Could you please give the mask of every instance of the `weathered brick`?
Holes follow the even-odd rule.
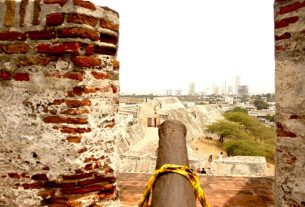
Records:
[[[105,11],[105,13],[110,13],[114,14],[118,17],[119,17],[119,13],[116,11],[106,6],[102,6],[101,9],[102,7]]]
[[[63,197],[49,197],[51,198],[46,198],[42,201],[42,205],[44,206],[61,207],[71,207],[71,205],[68,205],[69,198]]]
[[[99,54],[108,55],[115,56],[116,54],[116,48],[112,47],[102,46],[95,45],[94,50],[95,53]]]
[[[44,76],[47,77],[58,78],[62,78],[62,75],[58,72],[48,72],[44,73]]]
[[[22,178],[20,177],[22,176],[17,173],[8,173],[8,176],[11,178],[18,179]]]
[[[9,54],[20,53],[27,53],[29,49],[29,46],[27,44],[23,43],[16,43],[12,44],[2,45],[2,49],[5,53]]]
[[[83,74],[79,72],[67,72],[69,73],[65,73],[63,76],[63,77],[68,79],[82,81],[83,79]]]
[[[56,38],[56,31],[54,30],[44,30],[42,31],[34,31],[28,32],[29,38],[32,39],[37,40],[37,39],[41,40],[45,40],[52,39]]]
[[[71,59],[74,64],[75,65],[81,67],[89,67],[100,66],[101,62],[101,60],[97,58],[93,57],[83,56],[74,56],[76,57],[72,57]]]
[[[87,86],[83,88],[83,92],[86,93],[95,93],[99,91],[99,88],[95,87],[89,87]]]
[[[48,105],[60,105],[66,102],[65,101],[64,99],[63,99],[56,99],[51,103]]]
[[[15,1],[7,0],[9,1],[5,1],[6,5],[6,9],[5,24],[6,27],[10,27],[14,26],[14,22],[15,12],[16,3]]]
[[[94,70],[95,71],[91,71],[92,76],[97,79],[102,79],[102,80],[110,78],[109,77],[109,76],[107,72],[98,72]]]
[[[115,70],[119,70],[120,66],[120,62],[115,59],[112,59],[112,63],[114,71]]]
[[[56,57],[46,56],[48,57],[38,56],[25,56],[23,57],[18,57],[16,61],[16,64],[19,66],[28,66],[35,65],[46,66],[52,61],[58,60],[57,59]]]
[[[88,114],[89,112],[89,110],[87,109],[69,109],[65,110],[61,112],[62,114],[73,115],[77,115]]]
[[[33,183],[25,183],[21,185],[24,189],[38,189],[43,188],[43,184],[40,182],[37,182]]]
[[[48,178],[46,174],[42,173],[43,174],[36,174],[32,176],[31,177],[32,180],[48,180]]]
[[[276,35],[275,38],[276,41],[280,40],[287,39],[291,38],[291,34],[289,32],[285,32],[285,33],[279,36]]]
[[[47,4],[58,4],[62,7],[69,1],[67,0],[44,0],[44,3]]]
[[[291,24],[296,23],[299,19],[299,17],[298,16],[294,16],[292,17],[288,17],[281,20],[276,21],[275,24],[275,29],[277,29],[281,28],[286,27]]]
[[[61,189],[61,193],[64,195],[79,194],[84,194],[97,191],[103,191],[104,189],[105,188],[101,185],[93,185],[89,186],[80,188],[66,189]]]
[[[88,16],[83,14],[75,13],[70,13],[68,16],[67,22],[71,23],[80,24],[85,24],[93,26],[96,26],[97,22],[97,19],[94,17]]]
[[[79,96],[82,95],[83,91],[83,88],[81,87],[75,87],[74,86],[73,91],[74,94]]]
[[[114,85],[111,85],[112,91],[113,93],[117,93],[118,91],[118,87]]]
[[[65,183],[61,182],[61,183],[53,181],[48,181],[50,182],[46,182],[45,181],[44,186],[46,189],[53,188],[71,188],[76,187],[76,183]]]
[[[305,7],[305,1],[301,2],[295,2],[291,4],[281,7],[280,8],[279,12],[277,13],[281,14],[284,14],[296,11],[300,9]]]
[[[43,198],[48,198],[56,196],[55,195],[55,190],[43,190],[45,191],[40,191],[39,190],[38,195]]]
[[[32,24],[35,25],[39,25],[40,23],[39,16],[41,9],[40,4],[41,0],[35,0],[34,3],[33,15],[33,19]]]
[[[67,139],[68,142],[73,143],[80,143],[82,138],[83,137],[77,136],[68,136]]]
[[[46,123],[60,123],[77,124],[87,124],[88,122],[87,118],[72,118],[68,117],[52,116],[48,116],[43,119],[43,121]]]
[[[29,74],[27,73],[17,73],[13,74],[12,78],[17,81],[29,81],[30,79]]]
[[[58,33],[58,37],[63,38],[71,38],[75,37],[84,38],[88,38],[95,41],[99,40],[99,33],[96,31],[89,29],[82,28],[78,28],[74,27],[75,28],[67,28],[61,29],[57,31]]]
[[[54,14],[49,14],[46,18],[46,25],[51,26],[57,26],[62,24],[64,20],[64,14],[62,13],[52,13]]]
[[[86,50],[85,54],[86,56],[90,56],[93,55],[94,51],[94,45],[88,45],[87,47],[86,45]]]
[[[70,180],[81,179],[88,178],[93,176],[93,175],[92,171],[91,173],[83,173],[71,175],[64,175],[61,177],[65,180]]]
[[[12,41],[16,40],[23,41],[27,38],[25,33],[15,32],[1,32],[0,35],[0,40],[7,41]]]
[[[289,137],[294,138],[298,136],[294,133],[289,131],[288,132],[285,128],[284,130],[284,126],[279,122],[277,122],[276,125],[277,126],[276,131],[278,137]]]
[[[91,132],[91,128],[78,128],[66,127],[62,127],[60,131],[63,133],[72,134],[79,134]]]
[[[51,54],[64,54],[68,53],[73,54],[78,54],[80,49],[80,43],[76,42],[64,42],[62,43],[39,43],[36,47],[36,51],[40,53]]]
[[[96,6],[92,3],[90,1],[78,0],[74,0],[74,5],[82,7],[89,9],[93,11],[96,10]]]
[[[84,100],[66,100],[65,102],[68,107],[75,108],[83,106],[89,106],[91,105],[91,101],[87,99],[82,99]]]
[[[100,33],[100,41],[103,42],[114,44],[116,45],[118,41],[118,37],[114,35],[105,33]]]
[[[119,25],[114,23],[111,21],[103,19],[100,20],[100,25],[101,27],[115,31],[117,31],[118,33],[119,29]]]
[[[19,16],[20,14],[20,26],[23,27],[24,25],[25,16],[26,10],[28,3],[29,0],[21,0],[20,5]]]
[[[11,80],[11,74],[9,72],[5,71],[2,71],[1,69],[0,74],[0,79],[5,80]]]
[[[105,181],[109,182],[109,178],[107,178],[104,176],[96,176],[95,178],[82,181],[79,181],[78,183],[79,187],[80,185],[81,187],[90,185],[99,183],[103,182],[107,182]],[[110,180],[114,182],[115,182],[115,178],[113,177],[111,178],[114,178],[114,180]]]

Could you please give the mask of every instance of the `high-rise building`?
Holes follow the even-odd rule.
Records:
[[[166,90],[166,96],[172,96],[172,90],[168,89],[170,90]]]
[[[243,96],[244,95],[248,95],[248,85],[239,85],[238,88],[238,95]]]
[[[189,94],[190,96],[194,96],[195,94],[195,83],[190,83],[189,86]]]
[[[235,76],[235,81],[234,79],[235,85],[235,91],[234,89],[235,94],[238,94],[238,88],[240,84],[240,76]]]
[[[182,92],[182,90],[181,89],[177,89],[176,91],[175,89],[175,95],[177,96],[181,96]]]
[[[229,95],[233,94],[233,87],[232,86],[228,86],[228,94],[231,94]]]

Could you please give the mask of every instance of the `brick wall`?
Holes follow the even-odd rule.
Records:
[[[275,39],[276,73],[276,93],[277,111],[276,115],[277,127],[277,137],[276,168],[276,200],[277,206],[300,207],[305,206],[305,193],[304,189],[305,183],[305,120],[305,53],[305,0],[275,0]]]
[[[0,206],[116,206],[117,199],[116,180],[115,139],[116,135],[115,116],[117,112],[119,87],[119,63],[116,59],[119,29],[118,14],[109,8],[96,6],[90,2],[79,0],[0,0],[0,143]]]

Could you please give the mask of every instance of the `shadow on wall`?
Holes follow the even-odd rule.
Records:
[[[214,207],[220,206],[227,207],[275,207],[273,195],[273,190],[274,178],[270,177],[257,177],[255,178],[242,178],[238,181],[230,184],[232,189],[224,191],[221,196],[227,196],[229,199],[225,201],[223,205],[214,205]]]

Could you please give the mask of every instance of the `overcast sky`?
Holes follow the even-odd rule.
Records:
[[[232,85],[233,77],[237,75],[241,76],[241,84],[248,84],[250,93],[274,92],[274,77],[273,0],[192,0],[90,0],[96,4],[112,8],[120,13],[120,40],[118,58],[121,64],[120,75],[121,92],[125,93],[138,92],[145,92],[164,93],[166,89],[176,89],[180,88],[187,93],[189,82],[195,82],[196,91],[200,91],[212,85],[227,81],[227,85]]]

